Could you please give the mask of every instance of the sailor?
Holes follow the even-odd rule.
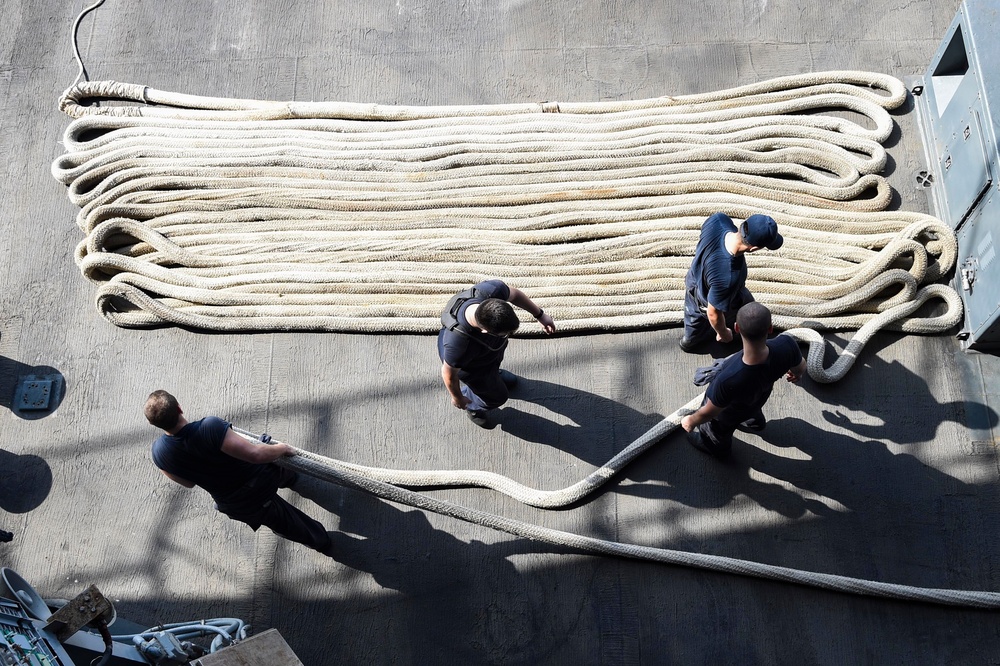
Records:
[[[284,443],[265,445],[255,444],[233,432],[229,422],[213,416],[189,423],[175,397],[162,389],[151,393],[145,404],[144,413],[149,423],[165,431],[152,445],[152,461],[168,478],[187,488],[199,486],[211,494],[218,510],[233,519],[247,524],[255,531],[264,524],[281,537],[306,545],[324,554],[330,554],[332,541],[324,526],[277,495],[277,489],[291,487],[298,479],[298,473],[274,464],[280,457],[296,455],[295,449]]]
[[[720,459],[726,458],[731,451],[733,431],[737,429],[747,432],[761,432],[767,423],[761,409],[771,395],[774,383],[784,375],[789,382],[797,382],[807,367],[795,339],[783,334],[768,341],[767,335],[772,332],[771,313],[764,305],[752,301],[739,309],[734,328],[743,339],[743,352],[734,354],[720,363],[707,388],[704,401],[699,410],[681,419],[681,425],[688,434],[688,440],[694,447]]]
[[[539,322],[548,335],[556,332],[553,318],[521,291],[495,279],[478,283],[471,288],[457,294],[449,301],[442,315],[442,326],[438,338],[438,350],[442,365],[442,379],[455,407],[465,410],[470,420],[481,427],[489,427],[488,411],[507,402],[509,390],[517,383],[517,376],[500,368],[510,335],[519,328],[520,322],[511,305],[524,309]]]
[[[776,223],[770,216],[760,214],[749,216],[738,228],[729,216],[720,212],[708,217],[703,224],[695,254],[685,279],[684,333],[679,346],[686,352],[691,352],[700,343],[714,337],[718,342],[727,343],[733,341],[733,333],[729,327],[732,319],[743,304],[753,301],[753,297],[745,285],[748,273],[745,255],[763,248],[776,251],[783,245],[783,237],[778,233]]]

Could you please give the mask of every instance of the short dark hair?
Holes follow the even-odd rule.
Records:
[[[767,307],[757,302],[751,302],[742,306],[737,313],[736,323],[743,338],[747,340],[756,342],[766,338],[772,324],[771,312]]]
[[[164,390],[157,390],[149,395],[144,407],[144,414],[150,424],[164,430],[170,430],[177,425],[181,412],[179,404],[174,396]]]
[[[496,298],[490,298],[481,302],[475,314],[475,318],[482,327],[492,334],[510,334],[518,329],[520,322],[512,307],[507,301]]]

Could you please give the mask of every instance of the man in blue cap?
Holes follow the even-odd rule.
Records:
[[[751,215],[737,227],[728,215],[718,212],[709,217],[703,224],[693,260],[685,279],[684,334],[679,344],[685,352],[691,352],[699,344],[714,337],[719,342],[727,343],[733,341],[733,332],[727,319],[732,320],[742,305],[755,300],[745,285],[747,274],[745,255],[763,248],[778,250],[784,241],[773,218],[762,214]]]

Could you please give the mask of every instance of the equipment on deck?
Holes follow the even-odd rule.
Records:
[[[923,136],[927,168],[916,175],[917,185],[928,190],[934,213],[957,232],[959,247],[955,284],[966,305],[964,324],[959,336],[968,349],[1000,347],[1000,263],[997,259],[997,246],[1000,242],[1000,155],[998,149],[1000,134],[1000,28],[996,0],[964,0],[941,45],[923,77],[911,87]]]
[[[196,665],[200,657],[221,651],[247,638],[250,628],[240,619],[224,618],[167,624],[145,629],[126,620],[119,621],[111,604],[93,584],[71,600],[44,600],[26,580],[5,566],[0,573],[0,666],[125,666],[129,664],[167,666]],[[301,666],[297,658],[270,666]],[[112,624],[122,633],[113,635],[109,629]],[[212,637],[207,646],[197,638]]]

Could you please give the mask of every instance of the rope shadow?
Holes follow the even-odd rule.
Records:
[[[803,385],[814,398],[831,406],[819,412],[826,423],[869,439],[887,439],[898,444],[923,444],[934,440],[941,424],[955,422],[971,431],[989,432],[1000,423],[1000,417],[995,410],[985,403],[970,399],[941,402],[934,397],[927,380],[897,360],[886,361],[877,353],[897,340],[897,336],[881,335],[874,338],[851,372],[835,385],[820,385],[810,382]],[[852,417],[848,412],[863,412],[868,418]]]

